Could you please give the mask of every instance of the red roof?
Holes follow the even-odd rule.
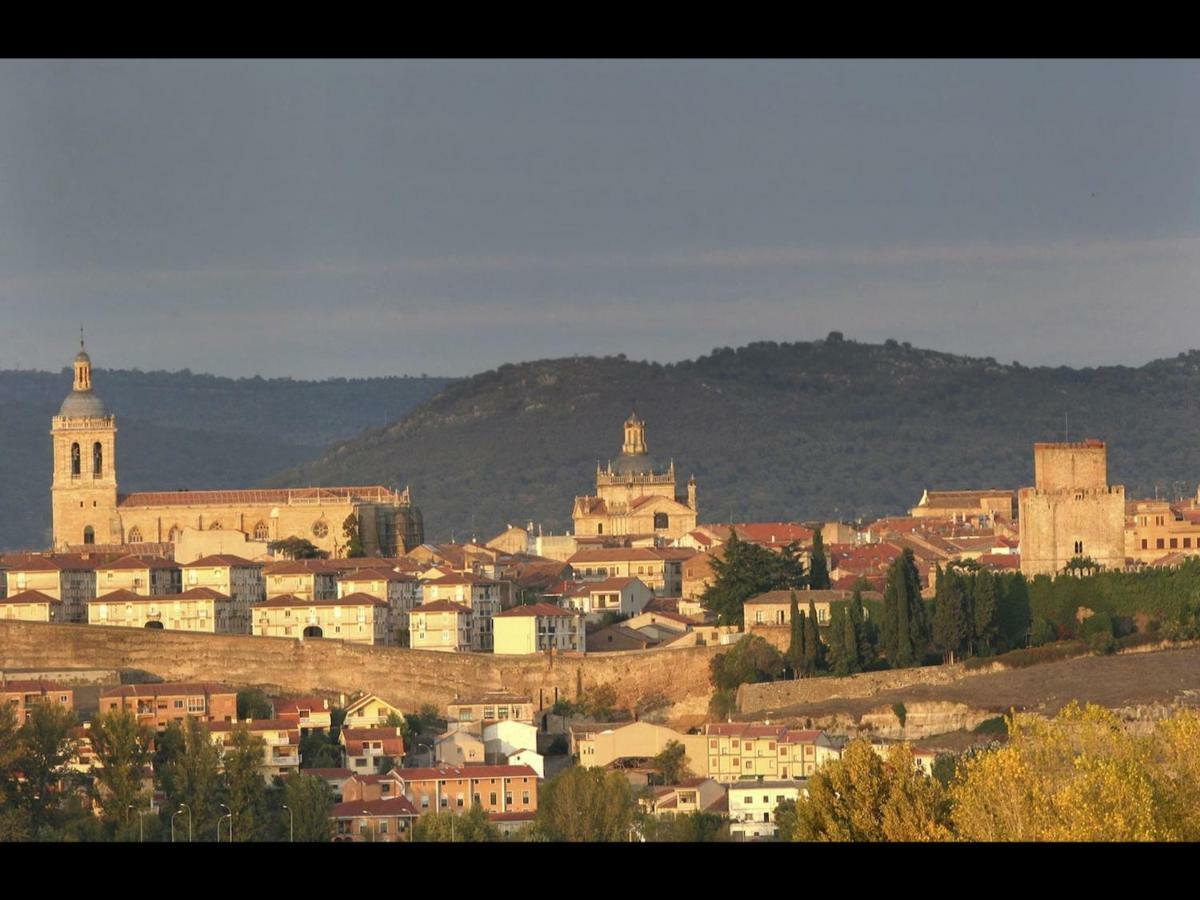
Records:
[[[528,777],[537,778],[537,772],[529,765],[476,765],[459,767],[445,764],[445,766],[404,769],[396,770],[405,781],[450,780],[513,777]]]
[[[128,602],[155,601],[162,602],[168,599],[167,597],[151,597],[147,595],[140,595],[132,591],[125,589],[121,589],[98,596],[88,601],[90,603],[117,603]]]
[[[26,680],[9,680],[0,678],[0,692],[47,693],[74,689],[57,683],[40,679]]]
[[[339,582],[375,581],[402,582],[414,582],[418,580],[414,576],[392,570],[375,568],[361,568],[354,571],[346,572],[338,577]]]
[[[233,600],[230,596],[210,588],[206,587],[194,587],[175,595],[170,595],[156,599],[200,599],[223,600]]]
[[[16,604],[35,603],[61,603],[61,599],[55,598],[40,591],[32,590],[26,590],[9,596],[5,598],[0,598],[0,603]]]
[[[634,561],[660,561],[680,558],[672,553],[668,553],[667,548],[599,548],[579,550],[566,561],[573,565],[592,562]]]
[[[360,592],[351,594],[341,598],[317,599],[308,600],[300,598],[292,594],[288,594],[272,597],[264,601],[255,602],[252,607],[256,609],[266,607],[275,608],[288,607],[335,606],[388,606],[385,600]]]
[[[55,571],[68,571],[83,570],[94,571],[97,567],[97,562],[63,557],[31,557],[26,560],[9,565],[10,570],[16,572]]]
[[[499,583],[490,579],[470,574],[452,572],[430,582],[436,586],[451,585],[489,586],[496,585]]]
[[[176,569],[180,567],[175,561],[159,557],[141,557],[134,555],[128,555],[108,564],[98,566],[97,568],[117,570],[164,569]]]
[[[760,725],[748,723],[715,723],[704,726],[706,735],[714,736],[725,735],[746,738],[772,737],[778,739],[786,733],[787,729],[783,726]]]
[[[403,795],[389,798],[367,801],[363,800],[339,803],[333,806],[329,817],[340,819],[365,817],[383,817],[396,816],[415,817],[419,815],[415,807]]]
[[[471,609],[461,604],[446,600],[438,600],[415,607],[412,611],[413,613],[430,612],[447,612],[470,613]]]
[[[192,562],[182,564],[182,568],[223,567],[263,567],[263,562],[256,562],[231,554],[216,554],[203,557]]]
[[[162,682],[127,685],[106,689],[101,692],[101,697],[155,697],[161,695],[182,695],[207,693],[208,694],[236,695],[236,689],[223,684],[200,682]]]

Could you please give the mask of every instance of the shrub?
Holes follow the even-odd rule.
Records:
[[[1030,633],[1030,645],[1037,647],[1050,643],[1055,640],[1056,634],[1053,624],[1044,618],[1038,618],[1033,620]]]
[[[1020,668],[1047,662],[1074,657],[1084,654],[1088,648],[1085,642],[1077,640],[1052,643],[1027,649],[1016,650],[993,657],[968,659],[964,664],[967,669],[979,669],[998,663],[1008,668]]]
[[[1089,648],[1095,653],[1104,655],[1108,655],[1116,652],[1117,648],[1117,641],[1110,632],[1098,631],[1093,633],[1088,643]]]
[[[998,716],[981,721],[973,730],[974,734],[990,734],[1007,735],[1008,731],[1006,720],[1004,716]]]
[[[1114,630],[1112,617],[1106,613],[1097,613],[1084,620],[1080,629],[1080,637],[1090,641],[1097,635],[1104,635],[1113,636]]]
[[[714,719],[723,720],[736,712],[736,693],[732,690],[715,691],[710,701],[709,708],[710,713]]]

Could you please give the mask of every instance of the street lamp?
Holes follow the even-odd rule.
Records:
[[[289,842],[294,842],[294,811],[285,804],[281,807],[289,812]]]
[[[228,818],[229,820],[229,831],[230,843],[232,843],[232,829],[233,825],[232,821],[233,813],[227,805],[222,803],[223,804],[219,804],[221,808],[226,810],[226,814],[218,819],[217,828],[217,842],[220,843],[220,826],[222,820]]]
[[[182,813],[185,809],[187,810],[189,827],[188,836],[188,843],[192,842],[193,832],[192,828],[193,824],[192,812],[189,805],[185,803],[181,803],[180,806],[175,815]]]
[[[139,810],[138,809],[139,832],[139,843],[144,842],[144,826],[143,817],[149,810]],[[128,809],[135,809],[135,804],[129,804]]]

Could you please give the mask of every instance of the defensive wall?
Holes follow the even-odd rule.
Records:
[[[52,669],[97,668],[150,673],[169,681],[210,681],[238,686],[255,686],[279,693],[351,694],[358,691],[371,691],[408,710],[430,702],[442,709],[456,698],[499,688],[553,703],[555,695],[575,700],[580,691],[611,684],[622,707],[677,704],[710,696],[709,660],[726,647],[713,646],[581,655],[494,656],[355,645],[332,640],[201,634],[104,626],[4,621],[0,623],[0,669]]]

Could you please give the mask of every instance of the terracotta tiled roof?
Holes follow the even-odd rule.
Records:
[[[388,569],[368,568],[361,568],[354,571],[346,572],[340,575],[337,580],[343,582],[382,581],[395,582],[413,582],[418,581],[414,576]]]
[[[159,557],[141,557],[130,555],[121,558],[111,563],[96,566],[100,569],[125,570],[158,569],[176,569],[181,568],[175,561]]]
[[[14,680],[0,679],[0,693],[6,692],[19,693],[48,693],[74,689],[54,682],[38,679],[32,679]]]
[[[344,802],[334,805],[329,816],[336,819],[361,818],[366,813],[367,817],[387,817],[396,816],[415,817],[419,815],[412,803],[402,796],[375,800]]]
[[[221,684],[204,682],[164,682],[127,685],[106,689],[101,692],[101,697],[147,697],[203,694],[236,695],[236,688]]]
[[[666,548],[599,548],[593,549],[579,550],[566,561],[574,566],[581,564],[603,562],[634,561],[660,561],[679,558],[666,553]]]
[[[471,609],[461,604],[446,600],[438,600],[415,607],[411,613],[436,612],[447,612],[470,613]]]
[[[494,618],[531,617],[556,617],[577,618],[581,613],[544,603],[536,603],[534,604],[517,606],[496,614]]]
[[[249,567],[263,567],[264,563],[252,561],[232,554],[216,554],[203,557],[192,562],[182,564],[182,568]]]
[[[61,604],[61,600],[36,590],[26,590],[15,594],[10,595],[5,598],[0,598],[0,604],[52,603]]]
[[[210,588],[206,587],[194,587],[175,595],[168,595],[157,599],[200,599],[223,600],[233,600],[230,596]]]
[[[477,765],[460,767],[447,765],[445,766],[417,768],[397,770],[405,781],[450,780],[513,777],[528,777],[537,778],[537,772],[528,765]]]
[[[705,725],[705,734],[711,736],[720,736],[724,735],[745,738],[773,738],[777,740],[788,731],[784,726],[768,725],[761,725],[749,723],[714,723]]]
[[[347,780],[356,774],[350,769],[346,768],[310,768],[300,770],[300,774],[323,778],[324,779],[343,779]]]
[[[132,602],[153,601],[163,602],[170,598],[162,597],[151,597],[147,595],[140,595],[132,591],[125,589],[121,589],[98,596],[88,601],[90,603],[125,603]]]
[[[64,557],[30,557],[23,561],[9,565],[10,571],[19,572],[48,571],[76,571],[83,570],[94,571],[97,567],[97,562],[93,560],[86,560]]]
[[[499,583],[494,580],[470,574],[454,572],[437,579],[432,583],[438,586],[453,585],[488,586],[496,585]]]
[[[334,598],[306,600],[291,594],[279,595],[266,600],[253,603],[252,608],[308,607],[317,606],[323,607],[340,606],[387,606],[386,601],[358,591],[341,598]]]

